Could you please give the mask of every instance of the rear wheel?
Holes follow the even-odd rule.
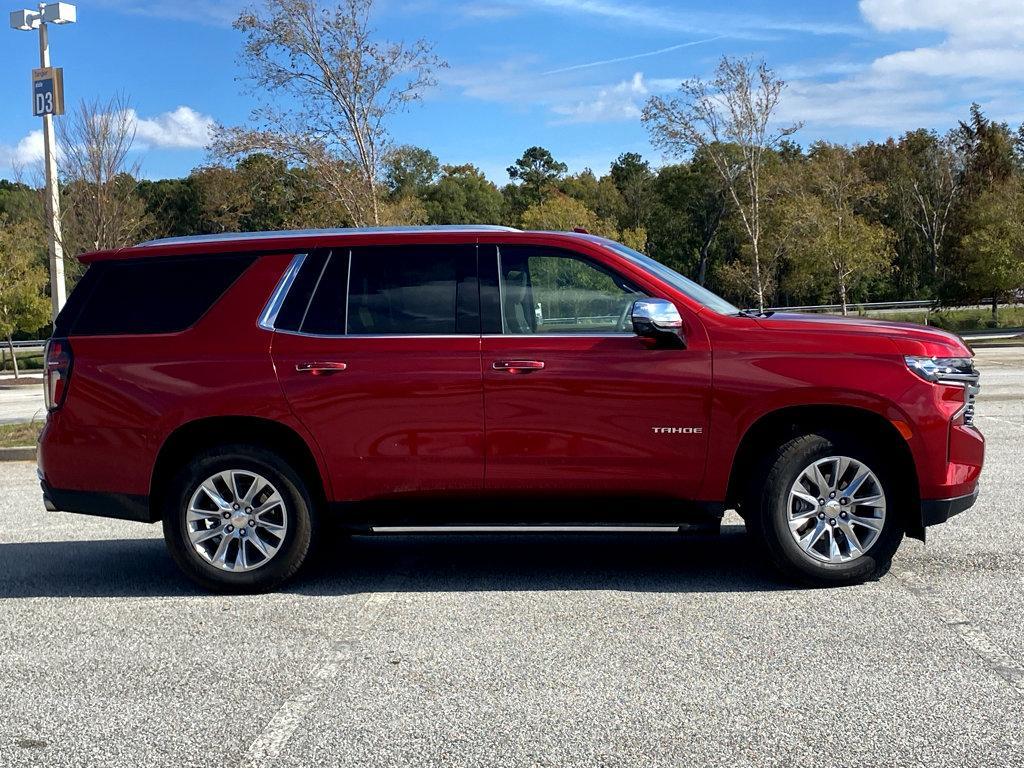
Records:
[[[272,589],[291,577],[305,561],[313,540],[314,517],[309,494],[301,478],[290,466],[274,453],[257,446],[234,445],[216,448],[199,455],[179,471],[172,482],[163,520],[165,538],[172,557],[185,573],[207,589],[231,592],[257,592]]]
[[[888,570],[892,557],[904,537],[899,508],[906,503],[904,488],[892,474],[893,463],[881,453],[846,437],[812,433],[791,440],[779,448],[763,467],[760,483],[754,482],[745,504],[747,524],[770,560],[786,574],[808,582],[829,585],[852,584],[880,576]]]

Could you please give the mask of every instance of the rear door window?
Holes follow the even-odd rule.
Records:
[[[367,247],[334,250],[322,268],[312,292],[312,297],[300,326],[301,333],[323,335],[431,335],[476,334],[480,332],[480,316],[475,245],[416,245]]]

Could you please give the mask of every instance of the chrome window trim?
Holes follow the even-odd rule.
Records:
[[[542,338],[546,339],[561,338],[572,338],[576,339],[595,338],[621,338],[626,337],[635,338],[639,338],[637,334],[628,331],[618,332],[587,332],[582,332],[541,333],[529,334],[487,334],[481,335],[485,338],[514,338],[533,339]]]
[[[302,253],[294,256],[283,274],[260,315],[257,324],[259,328],[269,331],[275,331],[275,325],[278,314],[308,254]]]
[[[418,339],[422,338],[439,339],[498,339],[502,338],[515,339],[536,339],[540,338],[551,339],[562,338],[583,339],[592,338],[596,339],[605,338],[638,338],[636,334],[629,332],[615,332],[597,333],[581,332],[577,333],[527,334],[319,334],[283,329],[273,329],[276,333],[311,338],[334,339]]]
[[[417,339],[423,338],[450,339],[456,338],[467,339],[481,339],[481,334],[319,334],[282,329],[275,329],[275,333],[302,337],[326,339]]]

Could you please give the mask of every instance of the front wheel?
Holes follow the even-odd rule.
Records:
[[[765,466],[761,483],[753,486],[746,502],[748,527],[763,546],[770,560],[787,575],[809,582],[827,585],[853,584],[884,575],[903,537],[900,506],[905,503],[902,487],[891,474],[892,465],[882,454],[845,437],[811,434],[794,438],[779,448]]]
[[[291,577],[303,565],[311,545],[314,520],[310,497],[300,477],[276,454],[257,446],[234,445],[221,447],[202,453],[180,470],[173,480],[163,518],[164,535],[170,554],[186,574],[207,589],[224,592],[258,592],[272,589]]]

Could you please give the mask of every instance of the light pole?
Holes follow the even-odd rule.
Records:
[[[10,13],[10,23],[12,28],[23,31],[39,30],[40,69],[33,71],[33,114],[43,118],[45,178],[46,192],[46,212],[49,228],[49,253],[52,311],[54,320],[63,306],[66,298],[63,252],[61,241],[60,209],[53,116],[63,114],[63,85],[62,70],[50,68],[48,33],[48,24],[67,24],[76,22],[76,7],[70,3],[40,3],[37,10],[20,10]]]

